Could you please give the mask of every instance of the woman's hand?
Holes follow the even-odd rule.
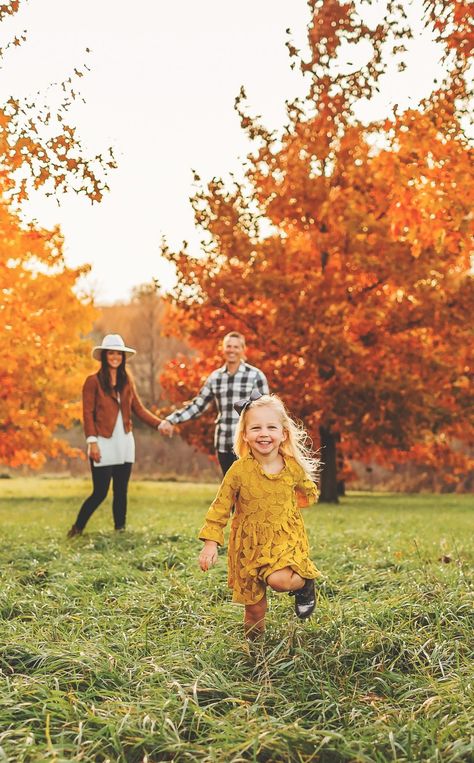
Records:
[[[160,424],[158,427],[158,431],[163,435],[167,436],[171,438],[173,435],[174,428],[173,426],[168,420],[164,419]]]
[[[88,444],[87,453],[88,457],[94,461],[94,462],[99,463],[101,459],[100,449],[97,443],[93,442]]]
[[[217,548],[218,544],[214,541],[207,540],[204,542],[204,546],[199,556],[199,564],[202,571],[206,571],[217,562],[218,556]]]

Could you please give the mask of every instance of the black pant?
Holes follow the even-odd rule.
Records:
[[[127,490],[132,468],[132,463],[99,467],[94,466],[90,459],[93,485],[93,492],[84,502],[78,514],[75,524],[78,529],[82,530],[93,513],[107,496],[111,480],[113,484],[113,502],[112,506],[115,530],[125,528],[127,505]]]
[[[236,454],[232,451],[228,451],[224,452],[218,451],[217,454],[219,463],[224,476],[228,470],[233,463],[237,460]]]

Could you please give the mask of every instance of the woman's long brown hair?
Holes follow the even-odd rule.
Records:
[[[113,391],[121,392],[129,382],[129,378],[126,369],[126,354],[122,351],[122,361],[120,365],[117,369],[117,379],[115,387],[112,387],[110,376],[110,369],[107,360],[107,350],[101,350],[101,367],[98,374],[100,384],[105,393],[111,395]]]

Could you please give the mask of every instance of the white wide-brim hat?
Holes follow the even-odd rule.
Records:
[[[121,336],[117,334],[109,334],[104,337],[101,345],[94,347],[92,353],[92,357],[97,360],[101,360],[101,352],[104,350],[110,350],[122,352],[133,355],[137,352],[133,349],[125,346],[124,342]]]

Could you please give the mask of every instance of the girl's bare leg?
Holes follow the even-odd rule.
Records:
[[[244,622],[244,628],[246,637],[251,640],[254,640],[264,633],[264,620],[267,607],[266,593],[262,598],[258,603],[250,605],[245,605]]]
[[[266,583],[274,590],[278,592],[286,592],[298,590],[304,586],[305,581],[299,574],[295,572],[289,567],[285,567],[270,574],[266,579]]]

